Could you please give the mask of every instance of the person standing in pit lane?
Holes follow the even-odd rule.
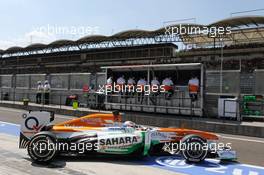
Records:
[[[44,84],[44,104],[49,104],[50,102],[50,90],[51,88],[48,80],[46,80]]]
[[[36,98],[36,102],[37,104],[41,104],[42,98],[42,96],[44,88],[41,81],[38,81],[37,84],[37,89]]]

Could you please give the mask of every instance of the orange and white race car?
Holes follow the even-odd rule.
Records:
[[[220,148],[217,143],[218,136],[212,133],[190,129],[174,128],[148,127],[142,125],[138,125],[133,122],[129,121],[122,122],[122,117],[117,111],[112,113],[100,113],[92,114],[60,123],[55,124],[51,123],[54,119],[54,113],[43,111],[32,111],[22,115],[24,121],[21,125],[20,140],[19,147],[27,150],[29,155],[34,161],[39,163],[52,161],[58,155],[72,155],[76,156],[83,155],[99,154],[141,156],[167,154],[181,154],[188,162],[199,162],[208,157],[218,158],[226,160],[232,160],[236,159],[236,153],[230,149],[230,145],[223,145],[222,143]]]

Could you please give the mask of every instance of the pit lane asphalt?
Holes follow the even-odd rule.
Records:
[[[104,174],[132,174],[160,174],[158,175],[167,174],[175,174],[175,173],[160,169],[141,165],[125,160],[112,160],[106,159],[102,160],[86,159],[70,159],[66,161],[59,161],[54,164],[50,167],[44,167],[31,163],[25,150],[19,150],[17,146],[18,142],[17,137],[4,134],[0,133],[0,175],[2,171],[3,172],[7,172],[3,174],[27,174],[31,172],[34,174],[48,174]],[[249,137],[233,135],[219,134],[221,137],[220,141],[227,143],[231,143],[233,149],[237,151],[238,157],[238,162],[243,163],[254,165],[264,166],[264,138],[259,138]],[[16,109],[0,107],[0,121],[12,123],[16,124],[20,124],[21,120],[21,114],[26,111]],[[55,123],[64,121],[68,119],[75,118],[61,115],[55,115]],[[40,170],[45,168],[44,172]]]

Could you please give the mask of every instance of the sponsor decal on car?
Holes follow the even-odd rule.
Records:
[[[172,140],[172,136],[175,136],[175,133],[169,132],[162,132],[156,131],[151,133],[151,138],[152,140],[163,141],[168,141]]]
[[[139,141],[139,137],[137,136],[127,136],[125,137],[120,137],[112,138],[100,139],[99,142],[100,145],[104,145],[108,146],[109,144],[109,146],[116,145],[128,145],[136,143],[140,142]]]
[[[101,118],[81,118],[80,121],[88,124],[92,124],[101,123],[102,122]]]
[[[116,136],[116,135],[111,137],[107,136],[105,138],[105,136],[98,139],[98,144],[101,151],[111,150],[113,149],[115,150],[120,149],[120,151],[124,151],[124,150],[134,146],[137,145],[142,142],[142,138],[140,136],[136,135],[124,135]]]
[[[136,130],[133,128],[119,127],[110,127],[106,129],[109,131],[119,131],[123,133],[132,133]]]

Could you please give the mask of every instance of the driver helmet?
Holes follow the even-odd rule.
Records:
[[[135,128],[136,124],[134,122],[130,121],[125,121],[127,122],[124,122],[123,126],[126,127],[130,127]]]

